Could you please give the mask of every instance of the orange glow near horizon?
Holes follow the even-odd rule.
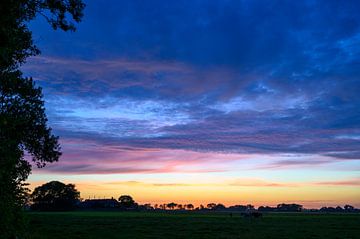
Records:
[[[227,206],[239,204],[251,204],[257,207],[263,205],[274,206],[280,203],[297,203],[303,205],[307,208],[319,208],[323,206],[333,206],[350,204],[356,207],[360,207],[360,192],[357,186],[333,186],[331,187],[317,183],[308,183],[287,185],[267,184],[259,180],[243,179],[243,185],[237,185],[224,182],[216,184],[187,184],[173,183],[169,184],[151,183],[147,183],[135,181],[122,181],[104,182],[92,181],[75,183],[77,188],[81,193],[81,198],[85,199],[92,198],[117,198],[121,195],[130,195],[139,203],[144,203],[159,204],[173,202],[182,204],[191,203],[198,207],[201,203],[206,206],[209,203],[221,203]],[[31,182],[31,189],[44,183],[46,183],[41,181]],[[66,183],[74,183],[72,182],[63,181]]]

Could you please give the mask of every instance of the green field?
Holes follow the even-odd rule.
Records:
[[[231,218],[229,214],[215,213],[175,213],[170,212],[166,213],[150,212],[76,212],[54,213],[33,213],[28,213],[28,217],[30,226],[29,233],[31,238],[67,238],[179,238],[274,238],[278,239],[282,238],[286,239],[293,238],[337,238],[341,239],[356,238],[360,238],[360,214],[337,214],[275,213],[265,214],[263,218],[256,219],[242,218],[239,214],[235,214]]]

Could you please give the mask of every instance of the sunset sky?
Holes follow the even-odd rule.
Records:
[[[60,138],[63,154],[59,162],[34,170],[28,181],[33,187],[52,180],[75,183],[83,198],[118,197],[123,194],[130,194],[139,203],[156,203],[169,202],[203,204],[209,203],[269,205],[292,202],[299,203],[309,207],[331,206],[351,204],[360,208],[360,1],[192,1],[86,1],[85,15],[76,33],[53,31],[41,16],[30,24],[36,43],[42,51],[41,55],[30,59],[22,68],[26,76],[32,76],[43,90],[49,124]]]

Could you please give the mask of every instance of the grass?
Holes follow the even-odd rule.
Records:
[[[70,212],[38,213],[32,212],[28,214],[30,227],[29,231],[30,237],[38,239],[44,238],[61,239],[84,238],[88,239],[95,238],[197,238],[232,238],[257,239],[274,238],[278,239],[301,238],[330,238],[349,239],[360,238],[360,214],[318,214],[296,213],[275,213],[265,214],[263,218],[256,219],[242,218],[239,214],[235,214],[231,218],[229,214],[213,213],[179,213],[139,212]]]

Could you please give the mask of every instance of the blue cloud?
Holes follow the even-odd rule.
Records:
[[[113,1],[102,3],[88,1],[84,21],[75,34],[54,32],[40,19],[31,23],[35,38],[43,52],[43,56],[31,60],[23,67],[26,74],[33,76],[44,89],[50,120],[62,137],[90,139],[99,143],[135,147],[182,149],[202,151],[258,153],[293,153],[320,154],[343,159],[360,159],[359,145],[360,113],[360,18],[358,1],[199,1]],[[87,110],[94,115],[81,114]],[[126,112],[119,118],[118,113]],[[141,107],[148,104],[154,107]]]

